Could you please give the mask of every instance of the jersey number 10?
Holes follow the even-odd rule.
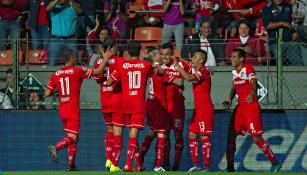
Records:
[[[136,89],[140,88],[141,84],[141,72],[139,71],[130,71],[128,72],[129,80],[129,89]]]
[[[61,86],[61,90],[62,96],[65,96],[70,94],[69,78],[70,77],[64,77],[66,78],[61,78],[59,79]]]

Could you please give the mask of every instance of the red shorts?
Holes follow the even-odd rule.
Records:
[[[143,129],[144,127],[145,114],[143,113],[136,113],[132,114],[125,114],[117,115],[111,119],[113,119],[113,125],[120,127],[122,127],[126,126],[130,128],[134,128]]]
[[[190,132],[195,133],[202,135],[211,135],[213,131],[214,123],[214,110],[212,109],[207,110],[202,109],[200,110],[194,110],[193,115],[190,122],[189,129]]]
[[[74,134],[79,134],[80,128],[80,114],[76,113],[70,114],[66,114],[60,113],[60,117],[64,125],[64,132]]]
[[[165,132],[169,130],[169,116],[167,112],[161,105],[158,100],[152,99],[147,99],[146,102],[145,108],[146,110],[147,124],[150,128],[150,129],[154,131]]]
[[[251,135],[261,135],[263,132],[262,121],[260,109],[260,106],[256,105],[239,105],[236,110],[235,115],[234,128],[236,133],[243,135],[247,132]]]
[[[122,117],[121,113],[114,113],[116,112],[111,113],[103,112],[103,117],[106,125],[112,125],[113,123],[114,122],[120,120],[117,118],[121,118]]]
[[[170,124],[171,128],[175,131],[179,131],[184,129],[185,111],[184,101],[182,100],[181,102],[181,100],[176,102],[171,106],[173,106],[171,111],[169,112],[170,118]]]

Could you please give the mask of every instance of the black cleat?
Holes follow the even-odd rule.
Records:
[[[51,155],[51,157],[53,161],[53,162],[58,163],[57,148],[56,150],[55,146],[51,145],[47,147],[49,148],[48,149]]]
[[[74,166],[72,167],[71,167],[66,171],[80,171],[80,169],[79,169]]]
[[[225,172],[235,172],[235,171],[234,167],[227,167],[225,170]]]

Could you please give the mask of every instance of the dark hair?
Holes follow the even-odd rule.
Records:
[[[109,36],[113,35],[112,34],[110,29],[106,26],[99,26],[95,32],[96,33],[95,40],[97,40],[99,44],[101,42],[100,39],[100,37],[99,36],[102,30],[106,30],[107,31]]]
[[[153,46],[146,46],[145,49],[147,49],[147,54],[155,50],[158,50],[157,47]]]
[[[62,63],[66,64],[67,63],[70,61],[71,56],[74,56],[74,53],[72,49],[68,49],[64,51],[62,55]]]
[[[173,47],[171,42],[166,42],[168,43],[165,43],[161,45],[161,49],[171,49],[173,52]]]
[[[141,47],[141,42],[136,40],[130,40],[127,44],[127,46],[128,54],[133,57],[136,57],[140,55]]]
[[[245,19],[240,19],[242,20],[239,20],[236,26],[237,32],[238,37],[239,35],[239,28],[241,24],[243,24],[247,25],[250,30],[249,29],[249,34],[250,36],[254,34],[253,33],[250,22],[249,21]]]
[[[6,70],[6,74],[12,73],[10,74],[14,73],[13,72],[11,68],[10,68]]]
[[[115,39],[111,36],[110,36],[106,38],[103,43],[103,48],[105,52],[108,48],[113,48],[116,44],[116,43]]]
[[[207,59],[207,52],[203,50],[199,49],[193,53],[195,54],[196,53],[200,53],[204,55],[206,57],[203,59]]]
[[[245,58],[245,51],[243,49],[237,48],[235,50],[234,48],[232,52],[237,52],[239,57],[241,58],[241,57]]]
[[[202,20],[199,27],[200,29],[204,23],[209,23],[211,28],[212,28],[212,24],[211,21],[207,20]]]

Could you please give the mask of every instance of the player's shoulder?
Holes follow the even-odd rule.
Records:
[[[254,70],[253,66],[252,66],[248,64],[244,64],[243,67],[244,68],[248,71],[254,71]]]
[[[98,65],[102,64],[103,60],[103,58],[97,58],[94,63],[94,65]]]

